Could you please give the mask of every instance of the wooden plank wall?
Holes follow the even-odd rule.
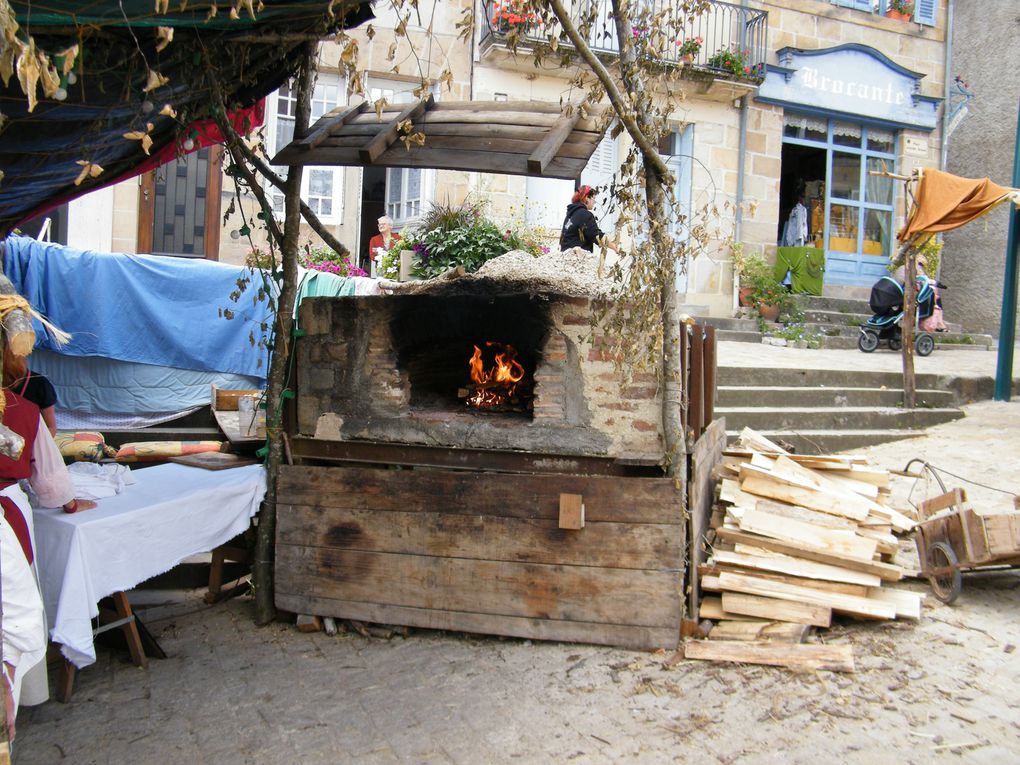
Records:
[[[676,647],[679,638],[685,528],[677,488],[667,479],[547,475],[516,475],[443,470],[392,470],[334,467],[283,466],[280,474],[275,577],[276,606],[294,612],[429,628],[641,648]],[[586,525],[577,531],[558,528],[560,494],[582,494]]]

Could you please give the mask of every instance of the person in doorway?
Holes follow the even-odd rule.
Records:
[[[56,392],[51,382],[43,375],[31,371],[27,365],[27,358],[12,353],[9,347],[5,344],[2,373],[5,387],[38,406],[44,423],[52,436],[56,437],[57,429],[55,414]]]
[[[400,234],[393,232],[393,220],[388,216],[383,216],[378,219],[377,224],[379,233],[371,238],[369,242],[369,254],[370,262],[374,264],[377,270],[381,262],[382,258],[390,248],[394,242],[400,240]]]
[[[600,229],[592,211],[595,207],[597,190],[587,185],[582,185],[575,192],[567,209],[559,244],[561,252],[577,246],[592,253],[596,244],[601,242],[614,252],[618,252],[616,243],[608,238]]]
[[[48,698],[45,658],[48,637],[42,600],[34,571],[34,530],[32,506],[18,481],[26,479],[42,507],[62,507],[65,512],[73,513],[97,507],[95,502],[75,499],[73,483],[53,438],[43,422],[38,406],[8,389],[4,389],[3,424],[23,438],[25,445],[17,458],[0,455],[0,586],[2,593],[3,678],[8,722],[12,724],[19,704],[37,705]]]

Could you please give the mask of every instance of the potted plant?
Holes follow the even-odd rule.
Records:
[[[720,49],[710,57],[707,62],[708,67],[725,71],[739,78],[750,77],[753,73],[752,67],[748,64],[749,50]]]
[[[696,37],[678,40],[678,55],[681,61],[688,63],[693,62],[699,52],[703,44],[703,37]]]
[[[748,255],[744,254],[743,245],[737,244],[732,247],[735,271],[740,281],[739,297],[741,305],[754,308],[765,321],[775,321],[789,299],[789,294],[775,277],[772,266],[763,255],[755,253]]]
[[[913,17],[914,5],[913,0],[888,0],[888,4],[886,12],[887,17],[905,21],[911,21]]]

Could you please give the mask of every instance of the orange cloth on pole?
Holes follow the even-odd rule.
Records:
[[[922,232],[942,232],[957,228],[983,215],[1007,199],[1020,200],[1017,190],[995,184],[988,179],[969,179],[932,169],[924,169],[919,182],[914,207],[905,227],[897,233],[897,239],[904,241]]]

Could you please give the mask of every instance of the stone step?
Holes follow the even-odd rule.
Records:
[[[901,389],[903,380],[901,371],[845,370],[804,369],[793,367],[771,367],[767,368],[724,366],[719,366],[717,372],[717,385],[734,386],[760,386],[764,384],[772,386],[821,387],[839,388],[844,387],[883,387]],[[940,389],[939,376],[931,373],[918,373],[915,378],[917,389]]]
[[[853,314],[862,314],[871,315],[870,307],[867,300],[821,296],[806,296],[807,302],[807,310],[837,312]]]
[[[882,408],[841,406],[837,407],[715,407],[715,416],[726,418],[727,426],[739,430],[747,426],[757,430],[775,429],[796,431],[805,429],[822,430],[857,429],[867,430],[888,429],[921,429],[954,420],[964,416],[961,410],[954,408],[925,408],[909,410],[889,407]]]
[[[923,431],[903,430],[804,430],[800,431],[776,430],[764,430],[759,432],[768,439],[789,447],[797,454],[827,454],[850,451],[867,446],[914,438],[923,435]],[[732,443],[739,436],[740,430],[727,430],[727,440]],[[903,463],[906,464],[910,455],[909,446],[905,446]]]
[[[804,323],[811,325],[859,326],[866,323],[872,314],[869,310],[865,313],[851,313],[835,311],[809,309],[804,312]]]
[[[706,316],[697,318],[697,323],[709,325],[714,327],[718,330],[736,331],[743,332],[758,332],[758,321],[751,319],[744,319],[724,317],[710,317]]]
[[[762,334],[756,330],[752,331],[741,331],[718,329],[716,332],[716,341],[752,343],[760,344],[762,340]]]
[[[901,404],[903,399],[903,390],[899,388],[865,387],[821,387],[777,386],[773,387],[724,385],[717,387],[716,407],[738,407],[742,406],[763,407],[795,406],[800,407],[895,407]],[[953,392],[944,390],[916,390],[917,404],[922,407],[951,407],[955,402]]]

